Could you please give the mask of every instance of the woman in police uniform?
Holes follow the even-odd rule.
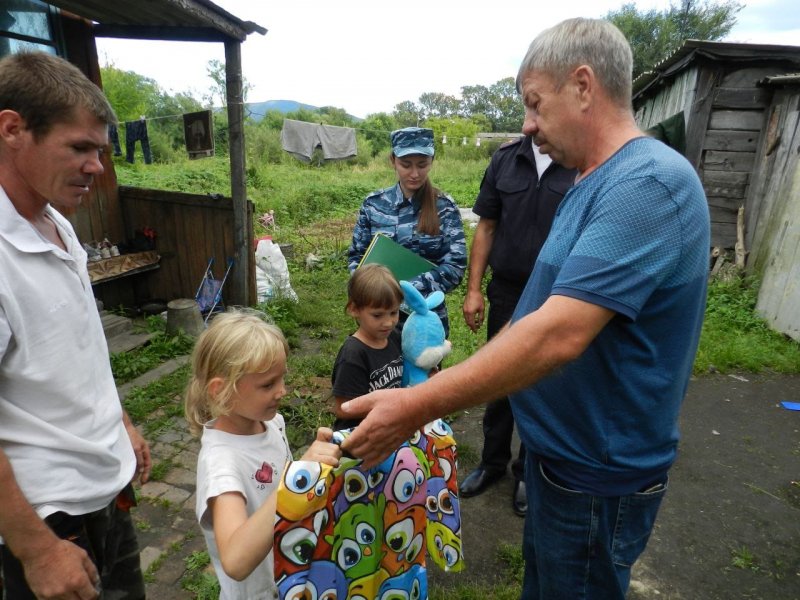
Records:
[[[464,275],[467,262],[466,243],[459,208],[451,197],[434,187],[429,178],[434,155],[433,130],[417,127],[409,127],[391,132],[392,151],[390,159],[399,180],[394,186],[374,192],[366,198],[360,209],[348,255],[348,265],[351,272],[356,269],[373,237],[377,233],[386,234],[393,240],[433,263],[435,268],[410,280],[413,285],[425,296],[437,290],[448,293],[460,283]],[[443,302],[436,310],[449,337],[449,323],[446,306]],[[405,319],[401,312],[401,323]]]

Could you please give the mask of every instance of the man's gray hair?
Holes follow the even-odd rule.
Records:
[[[631,107],[632,66],[632,52],[628,42],[620,30],[609,21],[598,19],[575,18],[566,20],[540,33],[531,43],[519,69],[516,81],[517,90],[521,92],[522,78],[530,71],[541,71],[551,76],[559,83],[563,82],[571,70],[582,65],[587,65],[592,68],[598,80],[609,96],[625,107]]]

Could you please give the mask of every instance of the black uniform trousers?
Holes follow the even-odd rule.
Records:
[[[491,401],[486,408],[483,420],[484,443],[481,460],[481,466],[488,471],[504,471],[512,457],[511,443],[514,426],[513,416],[508,396]],[[488,283],[487,294],[489,305],[487,324],[487,336],[489,340],[502,329],[510,319],[525,285],[509,285],[494,278]],[[511,467],[515,480],[524,481],[525,447],[520,443],[518,454]]]

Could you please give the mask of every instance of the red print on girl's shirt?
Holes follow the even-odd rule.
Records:
[[[273,469],[271,465],[266,462],[263,462],[261,468],[255,472],[255,477],[256,481],[260,483],[272,483],[273,477]]]

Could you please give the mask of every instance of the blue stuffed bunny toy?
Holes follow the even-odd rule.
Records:
[[[402,387],[411,387],[427,380],[429,372],[436,367],[451,350],[451,344],[445,337],[444,328],[437,314],[431,310],[443,302],[445,298],[443,292],[435,291],[426,298],[408,281],[400,281],[405,303],[412,312],[403,326],[401,344],[404,361]]]

